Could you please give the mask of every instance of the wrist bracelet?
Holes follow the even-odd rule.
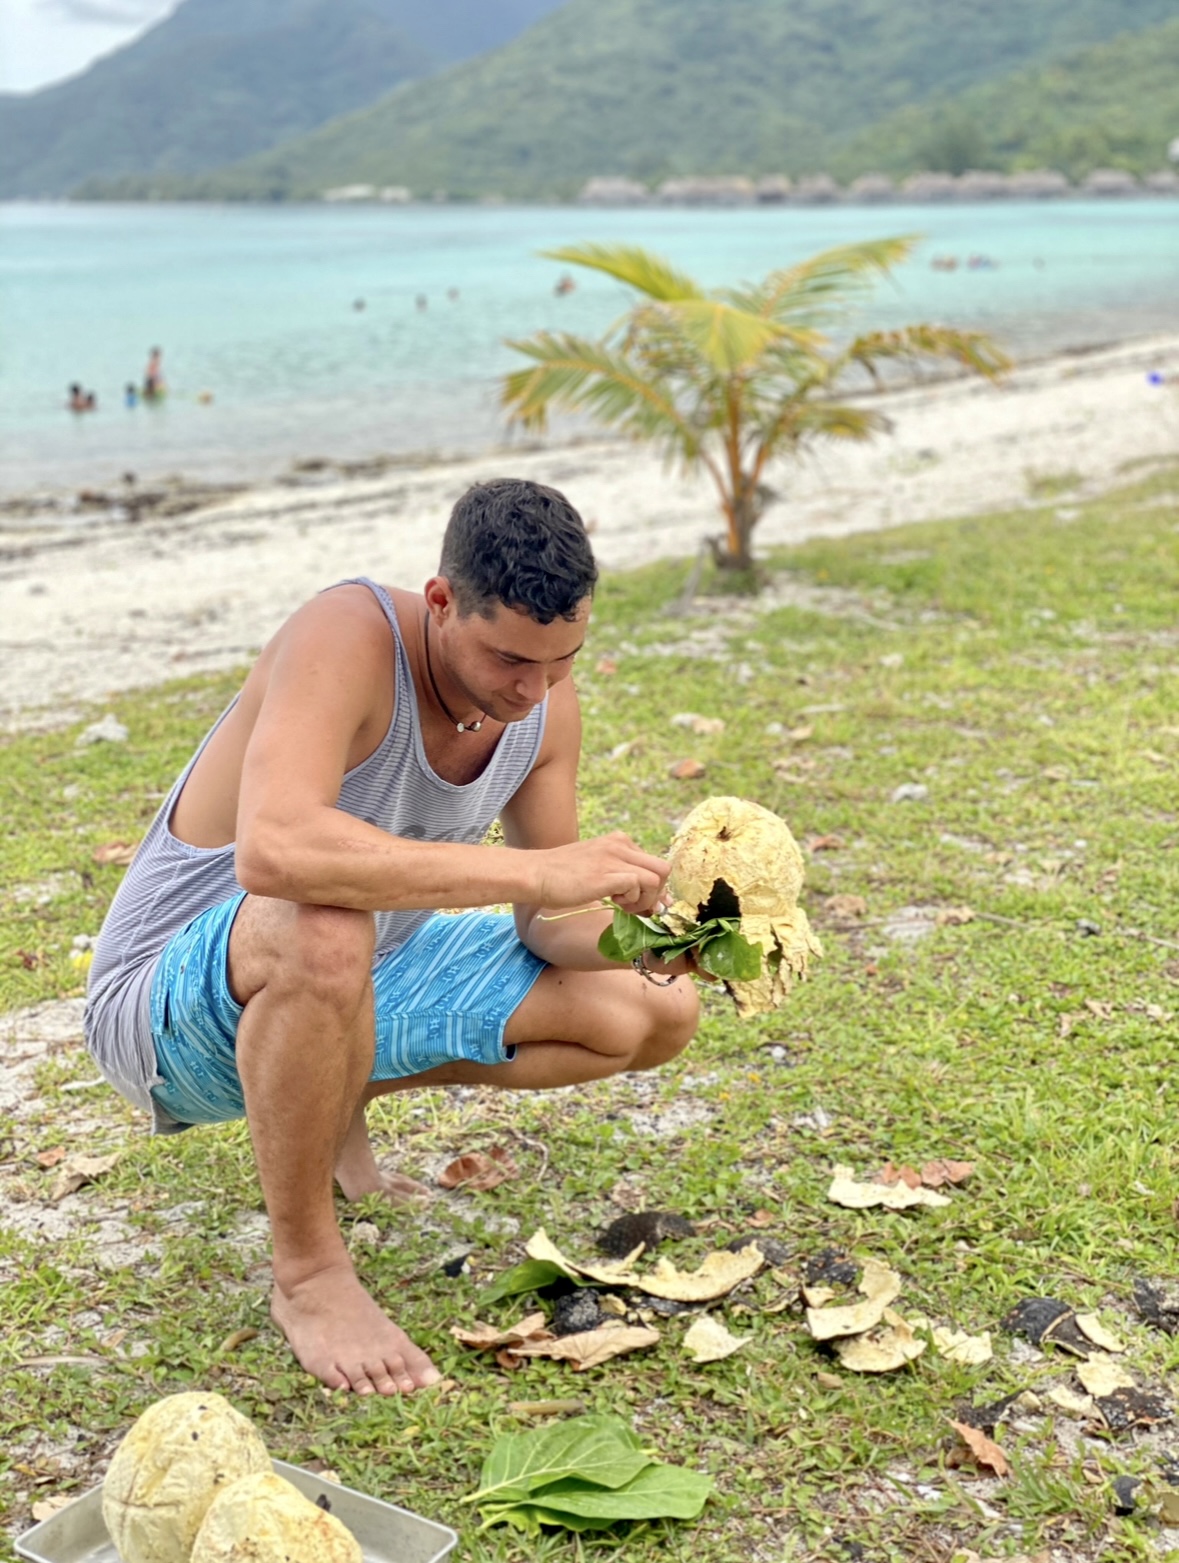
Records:
[[[650,971],[644,963],[644,952],[640,951],[631,962],[632,967],[635,971],[649,982],[658,987],[663,988],[669,987],[678,980],[678,974],[660,976]]]

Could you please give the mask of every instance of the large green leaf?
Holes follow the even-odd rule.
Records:
[[[495,1443],[482,1468],[479,1490],[462,1501],[502,1503],[506,1501],[528,1501],[539,1489],[572,1476],[601,1488],[623,1487],[651,1463],[631,1429],[621,1419],[605,1415],[584,1415],[547,1427],[502,1437]]]
[[[554,1514],[615,1521],[663,1518],[693,1519],[698,1516],[713,1489],[712,1479],[697,1472],[673,1465],[650,1463],[625,1485],[609,1490],[592,1487],[576,1479],[564,1479],[545,1487],[532,1496],[537,1506]]]
[[[482,1291],[480,1298],[482,1303],[489,1304],[511,1297],[527,1294],[543,1288],[558,1280],[568,1280],[580,1285],[585,1283],[580,1278],[550,1260],[528,1259],[504,1273],[499,1279]]]
[[[734,929],[726,929],[703,943],[697,950],[696,959],[702,969],[719,978],[730,981],[754,981],[760,976],[762,967],[761,946],[753,944]]]

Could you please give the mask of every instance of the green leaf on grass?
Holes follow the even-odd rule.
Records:
[[[539,1489],[573,1476],[604,1490],[625,1485],[651,1463],[633,1432],[618,1418],[605,1415],[585,1415],[548,1427],[504,1436],[496,1442],[483,1465],[479,1490],[462,1501],[499,1505],[507,1501],[528,1501]]]
[[[487,1304],[542,1289],[558,1280],[568,1280],[580,1285],[586,1284],[584,1280],[550,1260],[527,1259],[506,1272],[480,1294],[481,1303]]]
[[[663,1518],[694,1519],[700,1514],[713,1487],[711,1478],[679,1466],[651,1463],[624,1485],[609,1490],[592,1486],[576,1478],[560,1480],[533,1494],[533,1505],[556,1516],[563,1515],[612,1523],[627,1520]]]

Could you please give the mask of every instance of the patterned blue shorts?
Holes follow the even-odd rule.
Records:
[[[505,1025],[546,965],[520,943],[511,915],[469,912],[457,915],[434,914],[401,945],[374,965],[376,1042],[372,1080],[409,1077],[448,1062],[463,1060],[488,1065],[509,1061],[515,1050],[502,1042]],[[169,941],[158,960],[151,991],[152,1032],[161,1084],[152,1087],[152,1097],[181,1124],[226,1122],[246,1115],[235,1059],[236,1031],[242,1011],[227,986],[227,960],[230,931],[244,895],[238,895],[196,917]]]

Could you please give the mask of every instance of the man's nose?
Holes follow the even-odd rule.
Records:
[[[521,698],[536,702],[542,700],[547,692],[549,682],[546,671],[542,666],[537,666],[527,670],[520,679],[517,686]]]

